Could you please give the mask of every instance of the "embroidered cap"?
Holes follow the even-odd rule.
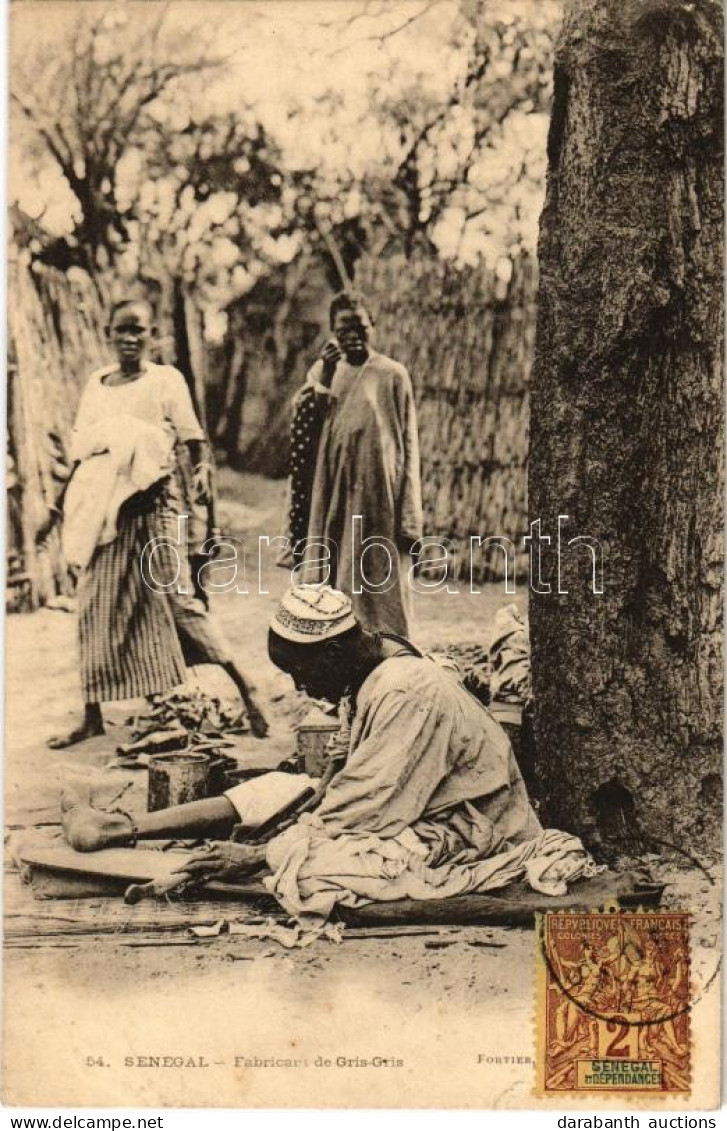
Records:
[[[342,592],[325,585],[309,585],[292,586],[283,597],[270,623],[270,629],[283,639],[298,643],[317,643],[334,638],[357,626],[350,599]]]

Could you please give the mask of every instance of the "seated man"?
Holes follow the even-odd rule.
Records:
[[[350,704],[343,728],[351,727],[346,761],[327,784],[314,809],[266,844],[217,844],[184,868],[201,877],[231,880],[264,866],[271,874],[265,883],[291,914],[327,916],[337,901],[350,904],[382,899],[427,898],[500,887],[525,875],[535,889],[555,895],[565,891],[564,880],[592,873],[595,867],[577,838],[540,829],[506,735],[484,707],[461,684],[456,674],[422,655],[409,642],[393,636],[368,634],[357,623],[348,597],[325,586],[298,586],[288,591],[273,618],[269,636],[270,659],[312,697]],[[67,812],[63,823],[69,843],[82,850],[136,842],[136,838],[190,835],[228,835],[236,822],[252,830],[256,824],[254,792],[280,786],[280,778],[300,793],[298,776],[273,774],[233,788],[223,796],[137,817],[76,808]]]

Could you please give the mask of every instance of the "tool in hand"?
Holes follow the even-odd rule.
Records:
[[[174,873],[166,877],[142,883],[131,884],[124,893],[124,900],[126,904],[134,905],[148,898],[158,898],[177,890],[194,879],[191,875],[182,871]]]

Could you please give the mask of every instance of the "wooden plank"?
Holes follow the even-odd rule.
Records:
[[[605,873],[592,879],[580,881],[563,897],[549,897],[535,892],[524,883],[512,884],[502,892],[474,893],[441,899],[421,900],[406,899],[383,903],[374,903],[354,909],[340,906],[339,913],[344,922],[353,926],[370,926],[401,923],[506,925],[533,927],[535,913],[550,910],[592,911],[616,897],[622,906],[658,906],[664,889],[663,885],[638,888],[632,874]]]
[[[192,854],[188,851],[173,849],[168,852],[138,848],[111,848],[88,853],[81,853],[58,841],[44,843],[40,839],[19,845],[18,857],[22,864],[29,866],[40,866],[56,872],[64,872],[79,876],[97,876],[134,882],[164,879],[184,864]]]
[[[34,898],[38,900],[60,900],[98,898],[104,896],[122,896],[129,882],[124,879],[79,875],[51,870],[39,865],[23,865],[30,869],[29,878]]]
[[[414,924],[477,924],[533,926],[535,911],[562,910],[589,911],[615,898],[624,906],[659,906],[664,885],[640,885],[634,874],[607,872],[591,879],[577,882],[564,897],[548,897],[535,892],[523,883],[511,885],[502,892],[475,893],[443,899],[394,901],[355,908],[339,908],[340,917],[351,926]],[[37,900],[13,910],[12,899],[7,899],[6,930],[8,937],[28,936],[34,933],[50,935],[144,930],[154,926],[175,927],[201,921],[191,902],[150,901],[130,908],[117,899],[90,900],[81,898],[82,883],[77,898],[65,900],[62,912],[48,900]],[[79,878],[97,878],[122,884],[167,876],[193,853],[177,850],[167,852],[139,849],[111,849],[89,854],[77,853],[65,846],[54,843],[20,851],[26,868]],[[273,900],[261,883],[239,885],[208,885],[211,899],[197,904],[203,920],[230,917],[230,900],[244,901]],[[173,918],[164,912],[171,906]]]

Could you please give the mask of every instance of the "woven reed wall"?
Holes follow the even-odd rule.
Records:
[[[449,539],[456,555],[457,575],[467,577],[472,565],[475,580],[500,580],[504,575],[504,553],[494,545],[470,554],[470,537],[507,537],[515,544],[517,577],[523,579],[526,562],[521,540],[527,529],[528,387],[534,340],[537,281],[535,263],[525,256],[516,260],[508,283],[484,268],[460,271],[431,258],[409,261],[396,258],[360,261],[356,277],[357,287],[367,296],[376,320],[376,346],[405,364],[412,375],[418,404],[422,457],[426,533]],[[93,281],[78,270],[67,274],[31,263],[26,253],[15,253],[9,264],[9,453],[14,464],[15,484],[8,492],[9,546],[25,579],[33,608],[68,588],[56,529],[42,547],[35,540],[63,483],[62,448],[70,430],[83,384],[93,368],[107,361],[104,306]]]
[[[65,469],[64,451],[82,388],[90,372],[107,360],[104,329],[105,321],[101,299],[90,277],[79,271],[65,273],[38,265],[31,267],[28,253],[17,252],[10,258],[8,285],[9,366],[8,375],[8,462],[14,484],[8,491],[8,542],[10,550],[9,586],[22,581],[29,606],[35,608],[57,594],[68,591],[68,580],[61,552],[57,525],[43,545],[36,545],[36,535],[45,523],[63,485]]]
[[[409,261],[397,258],[361,261],[356,270],[356,286],[368,299],[376,322],[376,347],[404,364],[412,376],[418,407],[421,447],[426,533],[448,538],[454,546],[459,576],[470,575],[470,536],[509,538],[515,546],[518,584],[526,575],[527,560],[521,539],[527,532],[527,469],[529,410],[528,386],[533,355],[538,278],[534,260],[524,256],[514,260],[508,283],[484,267],[461,271],[431,258]],[[504,575],[504,550],[492,545],[473,554],[474,577],[483,580],[501,580]]]

